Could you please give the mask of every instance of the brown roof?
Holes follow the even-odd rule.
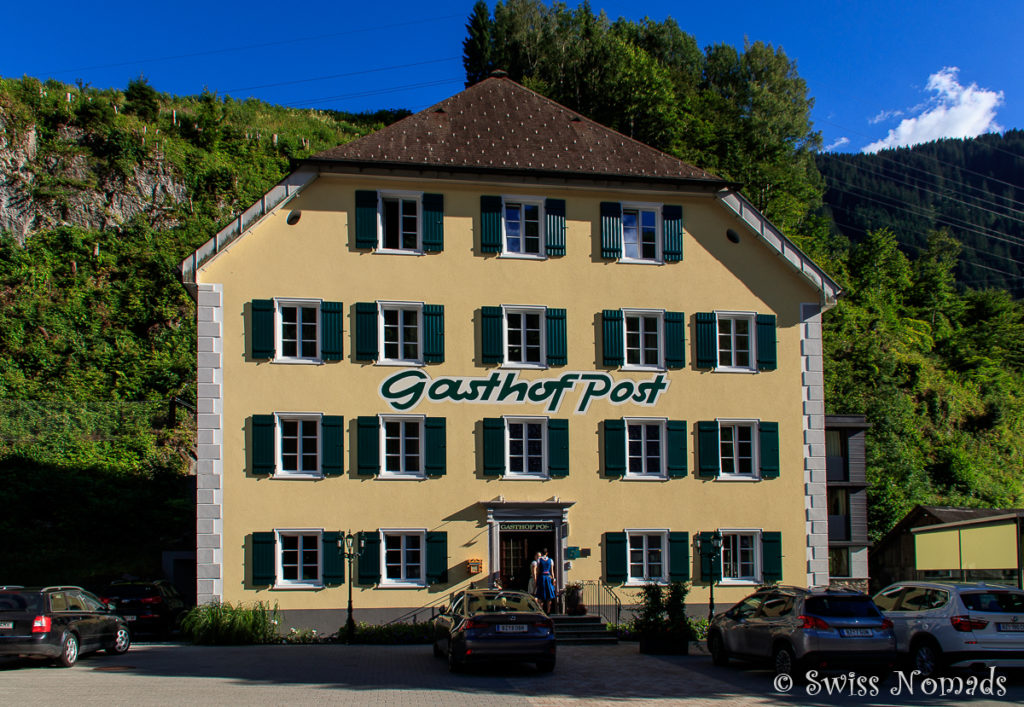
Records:
[[[464,169],[559,173],[565,175],[645,178],[725,183],[716,176],[597,123],[507,78],[493,76],[435,105],[372,134],[313,156],[312,160],[329,162],[384,163],[397,166],[443,167]]]
[[[921,506],[938,519],[940,523],[949,523],[968,520],[974,520],[992,516],[1005,515],[1019,513],[1021,509],[1003,509],[956,507],[939,506]]]

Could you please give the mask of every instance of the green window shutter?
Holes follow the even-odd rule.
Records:
[[[683,478],[687,476],[688,470],[687,458],[688,454],[688,447],[687,422],[670,420],[666,425],[667,469],[669,478]]]
[[[380,471],[379,435],[379,419],[374,416],[359,416],[357,422],[358,458],[358,472],[362,475],[377,475]]]
[[[444,212],[444,198],[442,194],[430,194],[424,193],[422,199],[422,211],[423,215],[422,234],[422,244],[424,252],[443,252],[444,240],[443,218]]]
[[[567,345],[566,310],[561,308],[548,308],[545,315],[546,325],[546,347],[547,365],[552,366],[564,366],[567,362]]]
[[[623,325],[623,315],[621,310],[602,310],[602,331],[603,365],[609,367],[615,367],[623,365],[624,361]]]
[[[251,558],[252,582],[253,586],[271,586],[275,584],[276,578],[276,541],[274,532],[253,532],[251,536],[252,545]]]
[[[251,305],[250,317],[251,333],[251,358],[257,360],[274,359],[275,352],[274,300],[252,300]]]
[[[678,205],[666,205],[662,207],[663,227],[663,257],[665,262],[677,262],[683,259],[682,246],[683,223],[682,218],[682,207]]]
[[[698,461],[699,476],[704,477],[717,477],[720,473],[721,464],[719,428],[717,421],[702,421],[697,423]]]
[[[665,342],[665,366],[670,369],[676,369],[685,367],[685,314],[681,312],[666,312],[664,316]]]
[[[334,416],[324,415],[321,421],[322,449],[322,457],[321,468],[324,476],[340,476],[343,472],[344,417],[340,416]]]
[[[601,257],[608,259],[617,259],[621,257],[622,251],[622,233],[621,204],[617,202],[601,202],[600,207],[601,235]]]
[[[760,314],[756,316],[757,344],[757,365],[759,370],[775,370],[777,366],[776,321],[775,315],[766,315]]]
[[[359,554],[357,562],[358,570],[358,580],[360,585],[374,585],[379,583],[381,578],[380,565],[380,557],[381,539],[378,531],[359,532],[358,542],[362,548]]]
[[[713,532],[701,532],[698,537],[701,566],[701,578],[703,582],[709,584],[713,581],[720,581],[722,577],[721,562],[721,552],[715,552],[712,544]]]
[[[426,532],[426,580],[428,584],[446,583],[448,578],[447,533],[440,531]]]
[[[323,585],[339,585],[345,582],[345,559],[340,545],[344,545],[344,539],[342,533],[332,531],[323,533],[322,537],[323,569]]]
[[[779,442],[779,426],[777,422],[765,422],[761,421],[758,426],[760,475],[762,479],[769,479],[778,478],[780,473]]]
[[[321,358],[326,361],[340,361],[343,357],[343,304],[339,302],[325,302],[321,302],[320,317]]]
[[[565,200],[548,198],[545,203],[545,228],[546,252],[548,256],[564,256],[566,252]]]
[[[446,418],[440,417],[427,417],[424,422],[425,434],[425,461],[424,465],[426,476],[440,476],[446,474]]]
[[[501,307],[481,306],[482,362],[486,364],[500,364],[504,362],[503,312]]]
[[[356,339],[356,360],[365,361],[375,361],[378,357],[378,305],[374,302],[361,302],[356,304],[356,323],[355,327]]]
[[[424,331],[424,346],[423,355],[425,363],[444,363],[445,346],[444,331],[444,305],[428,305],[423,307]]]
[[[502,241],[502,198],[498,196],[485,196],[480,196],[481,212],[481,252],[486,253],[500,253]]]
[[[501,418],[484,418],[483,423],[483,435],[482,439],[483,449],[483,476],[503,476],[506,470],[505,447],[505,421]]]
[[[669,532],[669,577],[670,581],[686,582],[690,580],[690,544],[688,532]]]
[[[695,338],[696,342],[696,367],[700,369],[712,369],[716,367],[717,359],[717,316],[713,313],[697,313],[695,318],[696,324]]]
[[[548,419],[548,469],[550,478],[562,478],[568,476],[569,472],[569,425],[567,419]]]
[[[623,477],[626,471],[626,426],[623,419],[609,419],[604,421],[604,463],[605,475],[609,477]]]
[[[605,581],[610,584],[624,583],[627,578],[627,541],[625,532],[606,532],[604,536],[605,556]]]
[[[357,190],[355,194],[356,207],[355,212],[355,235],[356,249],[376,249],[378,242],[378,192]]]
[[[275,446],[275,419],[273,415],[252,415],[251,462],[251,472],[255,475],[272,475],[276,469]]]
[[[762,581],[766,583],[779,582],[783,579],[782,563],[781,532],[762,532],[761,536],[762,554]]]

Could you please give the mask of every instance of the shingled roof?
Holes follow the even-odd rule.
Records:
[[[423,167],[557,173],[563,175],[709,182],[725,185],[718,177],[597,123],[505,77],[492,77],[472,86],[454,96],[372,134],[313,156],[312,162],[367,163]]]

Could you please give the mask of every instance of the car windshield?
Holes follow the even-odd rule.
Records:
[[[41,593],[37,592],[18,592],[4,591],[0,593],[0,611],[20,612],[33,613],[39,614],[43,613],[43,598]]]
[[[805,611],[810,614],[825,617],[850,618],[859,618],[866,617],[875,618],[880,616],[879,612],[868,596],[815,596],[805,599]]]
[[[524,612],[541,613],[541,609],[534,599],[528,595],[519,593],[498,592],[480,594],[468,596],[468,614],[486,613]]]
[[[147,597],[160,594],[158,590],[154,585],[146,584],[127,584],[123,585],[113,585],[108,587],[102,596],[109,597],[118,597],[124,599],[130,599]]]
[[[984,592],[966,592],[961,595],[965,606],[971,612],[991,613],[1024,613],[1024,594],[1006,591],[988,591]]]

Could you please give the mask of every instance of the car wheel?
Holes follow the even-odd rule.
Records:
[[[549,673],[553,671],[556,664],[556,659],[552,658],[537,661],[536,666],[539,672],[545,673]]]
[[[776,675],[787,675],[796,679],[798,672],[797,662],[793,650],[787,645],[781,644],[774,649],[773,658],[774,671]]]
[[[63,636],[61,653],[56,662],[62,667],[72,667],[77,661],[79,653],[79,644],[77,636],[71,633],[68,633]]]
[[[106,649],[109,654],[116,655],[121,655],[125,653],[129,650],[131,643],[131,638],[130,633],[127,627],[123,625],[118,625],[115,635],[113,643]]]
[[[721,635],[717,633],[712,633],[708,639],[708,649],[712,658],[713,664],[717,666],[728,666],[730,658]]]
[[[941,650],[937,644],[931,639],[920,639],[914,646],[911,652],[911,668],[920,672],[920,677],[925,678],[932,677],[938,673],[941,667]]]

